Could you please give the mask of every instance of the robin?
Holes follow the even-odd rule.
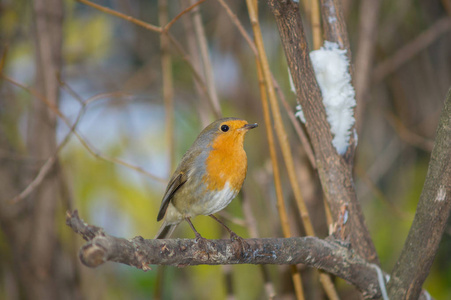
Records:
[[[157,221],[164,219],[162,226],[156,236],[157,239],[169,237],[180,222],[186,220],[196,235],[196,239],[203,239],[193,226],[191,219],[198,215],[208,215],[224,226],[233,238],[239,237],[217,218],[213,214],[225,208],[235,197],[241,189],[247,172],[247,157],[243,147],[244,135],[251,129],[258,127],[257,123],[251,124],[244,120],[236,118],[223,118],[212,123],[203,130],[185,154],[172,176],[164,194],[158,215]]]

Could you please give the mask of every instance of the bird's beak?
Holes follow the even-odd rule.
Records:
[[[248,130],[258,127],[258,124],[256,123],[252,124],[247,124],[242,127],[243,130]]]

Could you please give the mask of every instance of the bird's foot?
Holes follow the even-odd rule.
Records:
[[[199,234],[197,232],[195,240],[199,247],[201,248],[205,248],[205,250],[207,250],[212,247],[216,247],[215,246],[214,242],[203,237]]]
[[[216,251],[214,250],[216,246],[215,243],[203,237],[199,234],[196,234],[196,238],[195,240],[199,249],[205,256],[206,254],[206,259],[208,259],[210,258],[210,254],[212,254]]]
[[[232,242],[238,241],[236,242],[238,242],[243,253],[245,253],[245,252],[250,246],[245,240],[245,239],[241,237],[232,231],[230,234],[230,238]]]

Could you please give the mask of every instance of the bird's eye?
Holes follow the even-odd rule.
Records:
[[[227,132],[229,130],[229,126],[227,125],[222,125],[220,128],[222,132]]]

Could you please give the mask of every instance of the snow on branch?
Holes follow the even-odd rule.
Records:
[[[321,49],[310,52],[310,56],[318,84],[321,90],[323,98],[323,103],[325,107],[328,121],[331,127],[331,131],[334,136],[332,142],[338,153],[342,155],[346,152],[349,142],[352,127],[355,121],[353,108],[356,106],[355,92],[351,82],[351,76],[349,73],[349,61],[346,55],[346,50],[341,50],[337,43],[326,41]]]

